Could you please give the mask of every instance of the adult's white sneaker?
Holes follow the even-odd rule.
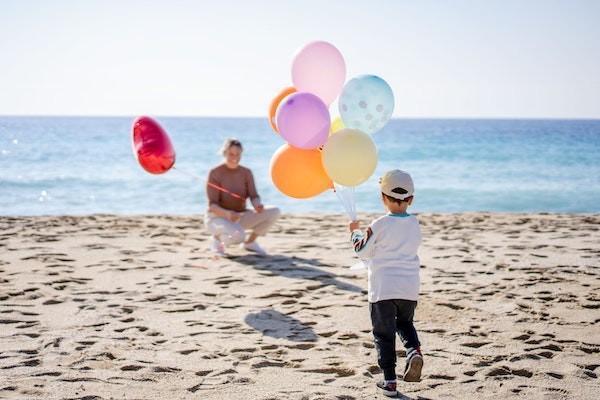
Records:
[[[255,253],[262,256],[266,256],[267,252],[255,241],[254,241],[250,243],[242,243],[241,246],[245,249],[247,250]]]
[[[211,250],[215,255],[220,256],[225,256],[225,248],[223,243],[219,240],[215,238],[214,237],[211,246]]]

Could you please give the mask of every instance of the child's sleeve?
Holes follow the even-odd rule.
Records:
[[[374,255],[375,241],[375,234],[373,228],[373,224],[371,224],[364,233],[360,230],[354,230],[351,235],[351,241],[354,247],[355,253],[362,259],[366,260],[371,259]]]

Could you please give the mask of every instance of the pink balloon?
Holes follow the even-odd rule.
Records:
[[[311,93],[301,92],[297,92],[286,97],[279,106],[276,117],[276,124],[282,137],[292,146],[303,149],[312,149],[317,148],[325,143],[328,138],[330,126],[330,117],[328,108],[320,98]]]
[[[340,93],[344,84],[346,73],[346,68],[344,58],[338,49],[330,43],[322,41],[317,41],[308,44],[295,55],[292,65],[292,77],[293,85],[300,91],[313,93],[320,97],[327,105],[331,104]]]

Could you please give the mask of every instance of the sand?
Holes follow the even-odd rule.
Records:
[[[366,295],[366,273],[348,269],[355,261],[342,215],[284,215],[270,235],[261,242],[273,255],[262,259],[235,247],[227,258],[215,259],[207,252],[208,238],[200,216],[168,216],[0,217],[0,398],[19,399],[365,399],[382,398],[373,383],[381,377],[372,340]],[[426,361],[421,383],[399,383],[403,399],[525,398],[530,399],[598,399],[600,382],[600,215],[463,213],[465,214],[419,214],[425,240],[421,248],[422,292],[415,319]],[[403,367],[404,350],[398,342],[399,372]]]

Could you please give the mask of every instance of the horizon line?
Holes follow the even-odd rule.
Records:
[[[121,114],[109,115],[111,114],[0,114],[0,118],[136,118],[142,116],[147,116],[155,118],[187,118],[210,119],[264,119],[268,121],[268,116],[260,116],[212,115],[164,115],[147,113],[145,114],[133,114],[129,115]],[[583,116],[573,117],[539,116],[401,116],[391,118],[391,120],[552,120],[575,121],[596,121],[600,120],[600,116],[596,117],[587,117]]]

